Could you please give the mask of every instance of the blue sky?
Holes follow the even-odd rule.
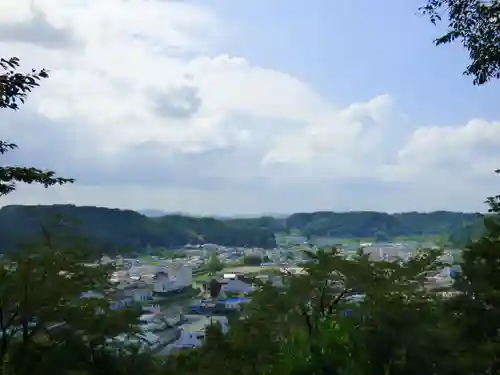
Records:
[[[484,197],[498,193],[498,178],[492,171],[500,166],[500,114],[498,81],[478,88],[462,72],[468,63],[467,52],[459,45],[436,47],[432,41],[444,31],[444,24],[436,27],[416,11],[424,0],[344,1],[322,0],[195,0],[191,1],[135,0],[77,1],[71,0],[15,0],[0,15],[0,49],[21,58],[23,67],[47,67],[52,75],[33,94],[20,112],[4,115],[0,124],[1,135],[19,144],[21,148],[3,158],[4,162],[49,168],[76,180],[75,185],[47,189],[21,185],[16,193],[5,198],[3,204],[67,203],[141,209],[149,208],[204,214],[221,214],[331,210],[429,211],[446,210],[484,211]]]
[[[468,52],[459,45],[435,47],[432,42],[444,28],[445,24],[433,26],[428,19],[416,13],[423,0],[391,0],[377,1],[355,0],[343,1],[321,0],[261,0],[243,1],[221,0],[203,0],[215,8],[217,13],[232,25],[237,32],[230,49],[234,54],[244,56],[255,64],[285,71],[310,83],[324,95],[339,103],[346,105],[358,101],[364,101],[383,93],[389,93],[394,96],[399,106],[420,124],[451,125],[475,117],[481,117],[490,120],[500,117],[498,102],[500,87],[495,83],[480,87],[473,87],[471,78],[460,75],[468,62]]]

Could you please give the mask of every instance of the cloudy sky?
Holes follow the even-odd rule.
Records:
[[[467,53],[458,46],[434,48],[432,41],[441,31],[415,13],[422,0],[336,0],[16,0],[0,5],[0,50],[4,57],[19,56],[23,69],[48,68],[52,72],[18,113],[3,110],[0,125],[1,138],[18,143],[20,149],[2,157],[2,162],[53,169],[63,176],[77,178],[75,185],[48,189],[21,185],[16,193],[1,198],[0,205],[66,203],[139,209],[152,208],[201,214],[219,214],[337,210],[425,211],[443,209],[472,211],[483,210],[484,197],[500,192],[500,179],[492,171],[500,165],[500,87],[498,81],[478,88],[460,74],[467,63]]]

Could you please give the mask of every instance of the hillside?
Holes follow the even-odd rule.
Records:
[[[459,243],[464,241],[462,237],[469,237],[469,232],[478,228],[480,214],[438,211],[429,213],[419,213],[415,212],[392,214],[377,212],[348,212],[342,213],[330,212],[296,213],[284,218],[266,216],[255,218],[218,219],[209,217],[194,217],[172,214],[159,217],[148,217],[134,211],[95,207],[80,207],[72,205],[54,205],[50,206],[7,206],[0,209],[0,252],[15,247],[19,240],[28,238],[40,232],[41,224],[52,229],[56,216],[78,223],[70,226],[71,230],[88,238],[95,244],[109,251],[120,248],[140,251],[148,246],[155,247],[175,248],[190,243],[216,243],[229,246],[275,247],[274,233],[295,230],[306,236],[325,236],[345,238],[366,238],[383,234],[388,237],[437,235],[452,236],[453,241]]]
[[[54,224],[59,221],[58,217],[64,218],[66,222],[71,222],[69,228],[76,233],[83,235],[97,245],[109,251],[113,249],[120,248],[140,251],[147,246],[172,248],[184,245],[189,242],[194,243],[204,242],[232,246],[252,246],[271,247],[275,245],[273,233],[264,228],[252,228],[211,218],[197,218],[178,215],[170,215],[154,218],[149,218],[134,211],[94,207],[79,207],[71,205],[53,205],[51,206],[7,206],[0,209],[0,252],[14,248],[19,241],[40,233],[41,224],[49,228],[55,228]]]
[[[265,217],[250,219],[236,219],[232,221],[249,227],[267,229],[274,232],[282,231],[297,230],[306,236],[325,236],[347,238],[360,238],[373,237],[382,232],[389,237],[411,236],[450,235],[479,220],[482,215],[475,213],[467,213],[440,211],[425,213],[412,212],[392,214],[366,211],[354,212],[339,212],[323,211],[308,213],[295,213],[284,219]]]

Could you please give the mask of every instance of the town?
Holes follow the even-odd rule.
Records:
[[[111,278],[113,286],[106,298],[112,298],[112,309],[133,305],[140,306],[142,313],[139,319],[140,336],[128,339],[141,346],[143,350],[159,355],[166,355],[182,349],[202,347],[207,326],[218,323],[224,333],[229,329],[228,316],[236,314],[242,315],[246,306],[251,300],[251,295],[257,288],[255,281],[268,282],[279,288],[283,282],[283,275],[301,274],[307,260],[307,251],[316,251],[318,247],[308,242],[306,237],[296,236],[281,237],[280,247],[273,249],[249,248],[231,248],[214,244],[189,245],[173,250],[170,256],[144,256],[136,258],[102,256],[98,264],[112,264],[116,269]],[[348,257],[357,253],[360,249],[373,260],[406,260],[422,248],[437,248],[435,244],[414,242],[396,243],[361,243],[361,247],[353,246],[353,241],[343,244],[339,242],[336,246]],[[432,287],[450,286],[454,269],[454,258],[461,250],[448,250],[444,254],[441,260],[451,265],[429,279],[428,285]],[[100,297],[90,290],[81,298]],[[339,239],[329,239],[331,244]],[[320,244],[328,242],[324,237]],[[124,336],[118,340],[127,340]]]

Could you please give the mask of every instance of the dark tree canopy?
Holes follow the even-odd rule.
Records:
[[[33,70],[29,73],[21,73],[16,70],[19,68],[19,59],[15,58],[8,59],[0,58],[0,66],[3,71],[0,75],[0,108],[18,110],[19,108],[19,103],[24,103],[31,90],[39,85],[40,80],[49,77],[46,70],[37,71]],[[32,167],[6,166],[0,166],[0,196],[10,193],[16,189],[16,183],[26,183],[30,184],[35,183],[41,184],[46,187],[58,184],[63,184],[73,182],[73,179],[68,179],[55,176],[55,172],[40,169]],[[0,156],[17,148],[17,145],[8,141],[0,140]]]
[[[216,252],[212,253],[209,260],[207,264],[207,270],[211,273],[213,274],[223,269],[224,266],[223,265],[219,258],[218,258]]]
[[[219,295],[221,290],[222,284],[220,283],[215,279],[211,279],[208,284],[208,289],[211,298],[217,298]]]
[[[0,250],[15,247],[17,241],[39,233],[40,225],[52,222],[55,215],[77,223],[75,230],[109,252],[116,250],[140,252],[149,252],[153,255],[164,255],[164,249],[172,250],[190,243],[214,243],[227,246],[250,246],[268,248],[275,248],[277,244],[274,233],[287,231],[282,219],[275,219],[263,225],[260,218],[218,220],[208,217],[192,217],[180,215],[168,215],[151,219],[134,211],[94,207],[81,207],[70,205],[54,205],[50,206],[5,206],[0,209]],[[355,212],[341,213],[329,212],[299,213],[290,215],[286,220],[288,229],[293,228],[315,241],[316,237],[351,238],[374,238],[378,232],[385,233],[385,239],[406,236],[436,235],[446,237],[451,236],[454,244],[460,247],[464,245],[464,228],[474,228],[474,239],[482,230],[482,215],[440,211],[442,212],[389,214],[376,212]]]
[[[436,45],[448,44],[458,41],[468,50],[471,62],[464,71],[465,75],[472,76],[475,85],[481,85],[491,80],[500,78],[500,0],[428,0],[428,3],[420,8],[421,13],[429,16],[432,24],[447,18],[448,24],[448,29],[446,33],[434,41]]]
[[[174,250],[187,244],[192,240],[192,233],[195,232],[204,237],[207,242],[230,246],[241,246],[248,245],[260,247],[275,247],[276,245],[273,232],[265,229],[247,227],[242,225],[209,218],[198,218],[179,215],[169,215],[159,218],[149,218],[134,211],[104,208],[100,207],[78,207],[71,205],[53,205],[51,206],[5,206],[0,209],[0,252],[16,248],[18,243],[24,239],[40,234],[40,224],[51,226],[57,216],[62,218],[69,224],[65,231],[83,236],[93,243],[97,250],[104,249],[106,253],[121,252],[146,252],[150,249],[158,248]],[[216,271],[222,267],[217,258]]]

